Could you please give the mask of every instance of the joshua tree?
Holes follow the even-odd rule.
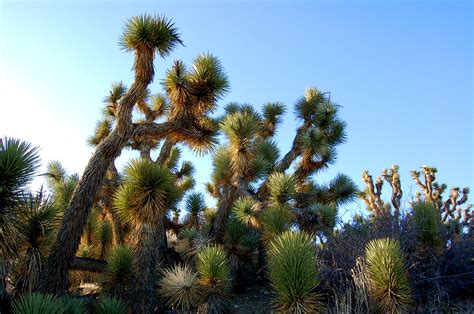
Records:
[[[141,102],[146,99],[147,87],[153,81],[155,54],[165,58],[182,41],[173,23],[164,17],[144,15],[132,18],[127,23],[120,41],[125,51],[131,51],[135,54],[134,64],[135,80],[128,89],[120,88],[110,98],[115,101],[107,107],[114,114],[114,122],[109,134],[104,133],[83,173],[66,210],[56,239],[43,272],[39,290],[50,292],[65,292],[68,285],[68,271],[78,247],[82,233],[92,206],[108,171],[123,148],[132,142],[139,143],[147,139],[164,140],[163,146],[169,146],[174,143],[183,142],[196,151],[204,151],[211,148],[215,141],[216,126],[213,120],[206,115],[215,108],[217,100],[228,90],[227,78],[218,60],[211,55],[202,55],[196,58],[191,69],[187,69],[181,61],[176,61],[173,67],[168,71],[164,84],[170,103],[170,107],[166,120],[159,123],[154,121],[136,122],[132,121],[132,111],[135,106],[140,107]]]
[[[336,211],[336,206],[353,198],[356,191],[355,185],[347,176],[339,175],[328,185],[317,185],[312,180],[313,175],[329,166],[335,160],[336,154],[335,147],[345,141],[345,124],[337,115],[339,107],[331,101],[327,93],[321,92],[312,87],[296,103],[295,112],[301,123],[297,130],[291,150],[280,159],[278,147],[272,139],[285,109],[281,103],[270,103],[263,106],[263,111],[261,115],[250,106],[232,103],[226,107],[226,114],[221,118],[220,127],[227,139],[227,143],[219,148],[214,155],[212,182],[207,184],[207,188],[211,195],[218,198],[218,209],[210,233],[211,241],[222,242],[226,221],[235,202],[255,202],[247,213],[249,221],[257,228],[258,217],[268,205],[285,206],[291,211],[300,225],[305,224],[304,219],[319,220],[319,213],[307,211],[303,215],[300,209],[305,209],[315,203],[332,204]],[[292,175],[284,174],[293,163],[296,167]],[[310,230],[312,234],[318,230]]]
[[[134,274],[135,278],[131,293],[131,304],[137,312],[152,312],[155,308],[155,286],[157,282],[157,275],[156,271],[158,259],[157,255],[159,246],[157,237],[160,233],[156,230],[164,230],[163,219],[167,209],[176,201],[179,191],[175,185],[173,175],[167,168],[163,168],[146,159],[142,159],[130,163],[125,172],[124,184],[117,190],[114,202],[123,220],[129,222],[134,227],[131,237],[134,260]]]

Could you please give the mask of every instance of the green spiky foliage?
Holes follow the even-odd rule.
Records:
[[[156,264],[159,259],[157,247],[158,247],[157,230],[163,230],[163,218],[166,214],[167,209],[171,207],[179,196],[179,191],[175,184],[175,177],[167,168],[163,168],[148,160],[144,159],[131,161],[125,171],[124,182],[115,193],[114,203],[120,217],[134,226],[131,237],[134,255],[134,267],[135,281],[132,292],[134,301],[133,305],[137,311],[147,311],[155,307],[154,288],[157,279]]]
[[[172,21],[163,16],[152,16],[147,14],[143,14],[129,19],[126,24],[122,35],[120,41],[122,48],[127,51],[136,51],[135,58],[139,60],[135,60],[135,74],[138,80],[149,82],[153,79],[154,70],[153,66],[154,52],[158,53],[162,57],[166,57],[178,44],[182,44],[179,34]]]
[[[233,217],[227,221],[225,229],[224,240],[224,248],[227,254],[234,280],[236,280],[235,276],[241,266],[251,263],[252,259],[252,254],[257,246],[257,238],[255,233],[249,227],[249,225],[243,224],[242,221]]]
[[[229,89],[229,82],[222,65],[216,57],[210,54],[203,54],[198,56],[193,60],[192,67],[188,69],[182,61],[176,61],[170,70],[167,71],[164,82],[164,86],[170,101],[170,107],[168,119],[184,122],[183,129],[188,130],[192,127],[201,132],[175,133],[172,139],[183,141],[193,150],[200,154],[208,152],[213,150],[217,142],[218,122],[207,114],[215,110],[217,100],[221,99]]]
[[[39,166],[38,148],[34,147],[30,144],[13,138],[4,138],[0,140],[0,238],[0,257],[1,263],[15,255],[14,245],[17,241],[20,235],[17,229],[18,218],[16,210],[16,206],[21,202],[27,186],[33,178]]]
[[[269,200],[272,204],[277,205],[284,205],[294,196],[295,192],[296,178],[293,176],[282,173],[276,172],[270,175],[268,179],[268,186],[270,197],[269,195]]]
[[[133,274],[133,259],[132,250],[126,246],[115,246],[108,254],[106,259],[107,263],[107,267],[106,272],[102,281],[102,286],[106,292],[112,295],[120,297],[124,297],[126,292],[130,287]]]
[[[229,266],[225,251],[220,246],[208,246],[199,251],[196,257],[196,267],[198,274],[198,282],[203,293],[201,308],[206,308],[209,313],[217,313],[221,312],[225,309],[227,302],[227,296],[230,286],[230,266]]]
[[[66,304],[64,300],[53,295],[48,294],[30,293],[18,297],[13,301],[12,308],[12,312],[15,314],[37,314],[44,313],[59,314],[66,313]]]
[[[163,270],[163,277],[160,282],[159,294],[167,300],[167,305],[173,309],[183,311],[190,311],[198,306],[201,296],[200,286],[197,283],[197,273],[191,269],[188,265],[175,265],[177,266]]]
[[[417,235],[420,242],[428,246],[433,247],[440,244],[439,229],[439,216],[438,212],[436,208],[432,203],[420,201],[413,204],[413,219],[418,229],[418,233]]]
[[[290,229],[293,217],[289,209],[283,206],[271,206],[266,209],[261,215],[262,227],[262,239],[267,242],[273,239],[273,238]]]
[[[97,145],[104,139],[109,135],[112,130],[112,121],[109,119],[103,119],[96,124],[96,127],[94,133],[87,141],[90,146],[95,146]]]
[[[337,174],[335,178],[331,180],[328,184],[316,185],[312,191],[320,203],[325,204],[335,204],[339,206],[346,204],[353,201],[356,197],[359,190],[357,186],[353,180],[346,175],[342,174]]]
[[[392,313],[398,313],[406,311],[411,302],[411,290],[403,255],[398,241],[390,238],[371,240],[366,247],[366,255],[367,271],[370,287],[370,291],[382,311]]]
[[[98,230],[98,237],[100,244],[100,259],[104,258],[110,248],[112,244],[113,237],[113,233],[112,226],[108,220],[105,220],[100,223],[100,226]]]
[[[102,297],[97,300],[97,302],[93,312],[95,314],[123,314],[127,313],[127,306],[125,302],[120,299],[116,298],[108,297]]]
[[[311,235],[321,233],[327,236],[331,235],[334,228],[336,224],[337,214],[337,207],[333,205],[326,205],[317,203],[308,207],[298,210],[296,220],[300,229],[301,230],[306,232]]]
[[[204,194],[197,192],[188,195],[185,202],[185,210],[188,212],[184,219],[184,225],[188,228],[192,228],[199,229],[203,222],[202,214],[206,206],[204,199]]]
[[[315,254],[315,245],[310,237],[305,233],[286,231],[272,240],[268,245],[268,260],[269,276],[273,287],[277,295],[275,301],[280,311],[295,313],[314,313],[317,309],[316,295],[312,291],[318,284],[317,276],[318,272],[316,267]]]
[[[276,127],[281,123],[281,117],[285,112],[285,106],[281,103],[277,102],[275,103],[268,103],[264,104],[262,109],[263,113],[263,118],[261,122],[260,129],[259,133],[262,138],[266,138],[274,136],[276,131]]]
[[[23,236],[19,242],[18,250],[20,257],[14,267],[16,275],[15,291],[20,293],[31,292],[38,282],[39,275],[52,243],[54,239],[57,226],[59,222],[59,214],[60,210],[51,202],[44,199],[43,192],[41,191],[35,195],[30,194],[26,200],[21,205],[19,209],[20,215],[18,230]]]
[[[23,201],[27,186],[34,177],[39,166],[38,148],[34,147],[30,144],[16,139],[6,137],[0,140],[0,302],[3,303],[7,298],[6,285],[7,271],[13,258],[17,256],[17,244],[24,239],[23,234],[17,229],[20,221],[19,212],[17,208]]]
[[[248,196],[242,197],[236,200],[234,203],[232,211],[236,219],[241,222],[245,226],[251,226],[255,228],[259,228],[260,224],[258,216],[260,212],[259,204],[255,200]]]
[[[68,205],[74,191],[79,180],[79,176],[76,174],[68,175],[66,171],[59,161],[52,161],[48,163],[46,173],[46,177],[48,185],[51,190],[52,194],[52,199],[56,206],[62,210],[64,210]]]
[[[252,172],[251,163],[255,156],[253,148],[253,142],[257,133],[260,120],[260,116],[252,109],[245,108],[235,113],[226,116],[221,123],[221,129],[228,139],[229,143],[228,149],[230,157],[230,166],[233,180],[245,179],[246,180],[250,179],[254,173]]]
[[[66,297],[63,299],[65,303],[65,313],[70,314],[83,314],[87,313],[87,308],[84,300],[77,299],[70,297]]]

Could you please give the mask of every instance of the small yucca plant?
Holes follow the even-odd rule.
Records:
[[[124,296],[127,288],[130,284],[132,278],[133,272],[133,258],[131,249],[125,246],[117,246],[109,252],[107,259],[107,270],[102,283],[104,290],[113,295]]]
[[[176,265],[176,266],[163,271],[163,277],[160,282],[159,294],[167,300],[167,305],[177,310],[189,311],[197,306],[201,297],[200,288],[197,282],[197,273],[192,270],[191,268],[186,265]]]
[[[411,291],[408,276],[405,267],[403,255],[400,247],[400,243],[396,240],[388,238],[371,240],[366,247],[366,253],[367,273],[369,280],[370,291],[382,311],[393,313],[398,313],[407,309],[411,301]]]
[[[424,244],[430,246],[436,246],[439,242],[438,229],[439,225],[439,217],[438,212],[436,208],[432,203],[426,202],[418,202],[413,205],[413,218],[418,230],[418,239]]]
[[[15,314],[35,314],[46,313],[50,314],[65,313],[66,307],[66,303],[64,300],[53,295],[45,294],[33,293],[20,296],[13,301],[12,308],[12,312]]]
[[[308,313],[317,311],[317,295],[311,291],[318,285],[317,275],[318,273],[316,266],[315,255],[315,245],[310,236],[305,233],[286,231],[272,240],[269,244],[268,249],[268,257],[269,275],[272,285],[276,292],[277,296],[275,300],[281,311],[296,313]]]
[[[96,314],[125,314],[127,311],[127,306],[125,302],[119,299],[115,298],[106,297],[102,297],[98,299],[94,312]]]
[[[226,307],[227,301],[227,294],[230,287],[230,270],[225,251],[219,246],[207,246],[198,253],[196,257],[196,264],[198,275],[198,282],[203,292],[203,303],[200,307],[211,313],[216,313],[221,312]]]

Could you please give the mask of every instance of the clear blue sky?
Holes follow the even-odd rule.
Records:
[[[474,188],[473,89],[473,1],[319,1],[305,2],[265,1],[260,3],[248,1],[158,1],[136,4],[122,1],[101,3],[64,1],[2,1],[0,5],[0,84],[2,91],[0,98],[0,134],[29,140],[42,148],[43,162],[57,158],[72,172],[81,172],[92,151],[85,143],[99,117],[103,99],[112,81],[131,82],[133,56],[120,51],[117,42],[126,19],[143,12],[164,14],[173,19],[180,30],[186,47],[180,47],[166,60],[156,60],[157,75],[152,87],[154,92],[161,92],[160,81],[166,68],[178,57],[189,64],[195,55],[209,51],[221,58],[231,82],[231,91],[221,104],[233,101],[249,103],[257,107],[268,101],[283,101],[289,109],[277,137],[283,153],[287,151],[295,132],[296,123],[292,111],[293,103],[310,85],[331,93],[332,99],[343,107],[341,113],[348,124],[348,142],[340,147],[338,161],[330,170],[316,178],[320,181],[328,180],[338,172],[349,174],[359,185],[361,172],[366,168],[375,174],[395,163],[399,164],[406,194],[414,187],[408,172],[424,164],[438,166],[440,182]],[[198,158],[187,154],[197,165],[198,190],[209,177],[211,161],[209,157]],[[119,161],[120,166],[130,156],[126,154]]]

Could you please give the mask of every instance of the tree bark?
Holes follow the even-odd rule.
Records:
[[[107,170],[112,162],[117,158],[132,135],[133,129],[131,117],[133,106],[148,86],[149,82],[135,81],[121,101],[118,107],[116,127],[97,147],[76,187],[68,207],[65,212],[56,240],[52,248],[45,267],[42,273],[38,289],[40,292],[57,293],[61,294],[67,291],[69,282],[68,277],[68,271],[78,248],[81,236],[96,195],[99,190]]]

